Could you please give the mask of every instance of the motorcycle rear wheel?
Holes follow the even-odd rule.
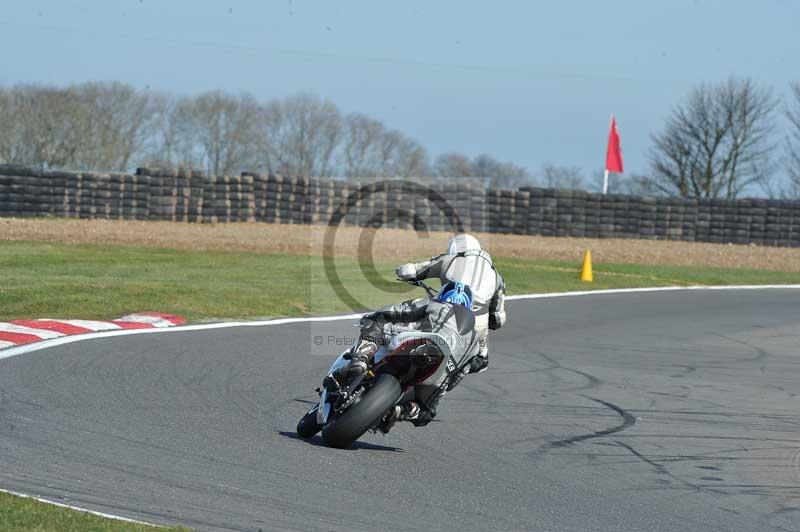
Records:
[[[332,447],[345,448],[349,446],[371,428],[377,424],[390,408],[395,405],[402,395],[401,386],[394,376],[387,374],[381,374],[377,379],[375,384],[363,394],[362,399],[350,407],[340,416],[330,422],[323,428],[322,437],[326,444]]]

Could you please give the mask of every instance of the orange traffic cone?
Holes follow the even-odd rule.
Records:
[[[592,266],[591,251],[587,249],[584,254],[582,267],[580,277],[581,281],[586,282],[593,282],[593,275]]]

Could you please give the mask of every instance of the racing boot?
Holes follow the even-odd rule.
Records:
[[[476,373],[480,373],[484,371],[488,368],[488,352],[484,355],[479,353],[480,354],[474,356],[464,368],[460,371],[452,374],[445,390],[449,391],[456,387],[467,374]]]
[[[469,373],[469,364],[460,371],[455,372],[450,375],[448,385],[447,383],[446,391],[450,391],[458,385],[464,377],[465,375]]]
[[[409,401],[405,403],[397,405],[388,411],[377,428],[384,434],[388,434],[397,421],[414,421],[419,418],[421,409],[417,403],[413,401]]]
[[[480,373],[488,369],[489,360],[488,353],[479,352],[479,354],[473,357],[467,367],[467,373]]]
[[[343,376],[346,381],[352,378],[367,372],[369,362],[379,348],[374,342],[367,340],[363,340],[353,347],[349,355],[350,362],[343,370]]]

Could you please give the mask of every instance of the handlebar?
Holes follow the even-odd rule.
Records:
[[[439,291],[431,287],[421,280],[410,279],[408,280],[397,278],[398,281],[406,282],[413,285],[424,289],[430,299],[435,299]],[[359,327],[363,326],[364,317],[362,317],[360,323],[352,325],[355,327]]]
[[[398,279],[398,280],[423,288],[426,292],[429,298],[434,299],[438,293],[438,291],[434,289],[421,280],[412,279],[406,280],[402,279]]]

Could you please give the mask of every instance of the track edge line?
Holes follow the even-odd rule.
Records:
[[[331,316],[279,318],[267,320],[222,322],[179,326],[166,328],[101,331],[92,333],[64,336],[0,350],[0,360],[61,345],[92,339],[143,334],[182,332],[237,327],[252,327],[278,325],[291,323],[335,321],[360,318],[362,314],[348,314]],[[596,296],[611,294],[618,294],[699,290],[745,290],[768,289],[800,289],[800,284],[788,285],[730,285],[708,286],[704,285],[611,289],[511,295],[506,297],[507,301],[569,297]]]

